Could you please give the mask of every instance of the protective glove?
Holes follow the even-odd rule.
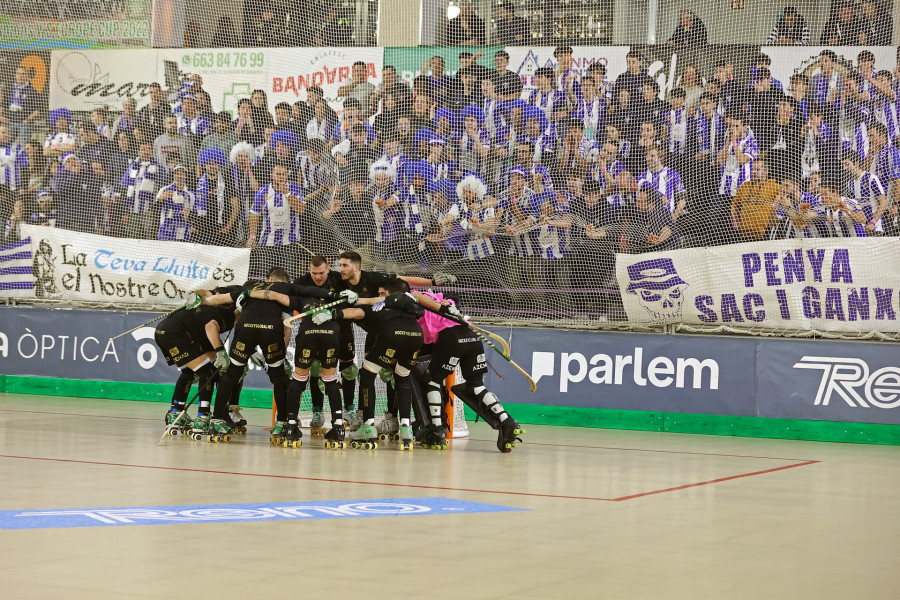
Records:
[[[185,304],[183,306],[185,310],[190,310],[200,305],[202,299],[197,293],[192,293],[186,300]]]
[[[243,311],[246,304],[249,301],[251,292],[250,290],[244,290],[238,297],[235,302],[235,305],[238,311]]]
[[[216,349],[216,357],[214,362],[214,366],[220,373],[224,373],[225,370],[229,367],[230,363],[230,359],[227,352],[224,347],[225,346],[221,346]]]
[[[459,310],[455,304],[442,304],[439,309],[439,313],[443,315],[453,317],[458,320],[464,319],[463,313]]]
[[[457,278],[452,274],[440,272],[436,272],[432,279],[432,284],[438,286],[449,284],[453,284],[457,282]]]
[[[334,316],[331,310],[324,309],[313,313],[311,318],[314,324],[321,325],[327,322],[332,320]]]
[[[339,293],[339,297],[346,299],[346,303],[351,305],[356,303],[359,299],[359,295],[355,292],[351,290],[344,290]]]

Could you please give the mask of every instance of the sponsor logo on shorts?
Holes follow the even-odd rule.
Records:
[[[390,348],[386,350],[385,353],[388,356],[386,357],[392,358],[394,357],[396,352],[395,349],[390,349]]]
[[[335,349],[331,348],[327,350],[327,357],[329,358],[333,357],[335,353]]]
[[[305,358],[309,358],[311,355],[311,353],[309,349],[303,349],[302,352],[302,356]]]
[[[274,352],[278,350],[279,346],[279,344],[275,343],[273,344],[268,345],[268,352]]]
[[[240,351],[244,351],[245,349],[245,344],[242,342],[236,342],[235,346],[236,350]]]
[[[169,350],[170,355],[174,357],[175,356],[179,354],[179,349],[176,347],[173,348]]]

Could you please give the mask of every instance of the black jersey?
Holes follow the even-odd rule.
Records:
[[[282,313],[289,309],[274,301],[262,299],[250,298],[244,306],[241,321],[242,326],[254,325],[263,326],[274,326],[282,320]],[[324,288],[295,285],[284,282],[264,282],[250,286],[249,290],[269,290],[287,295],[293,298],[300,298],[299,303],[304,298],[331,298],[330,292]],[[235,289],[231,294],[233,302],[244,292]],[[292,303],[297,301],[292,299]]]
[[[346,280],[342,280],[343,288],[351,290],[358,294],[362,298],[370,298],[378,296],[379,288],[396,276],[392,274],[368,271],[361,271],[359,282],[355,285]]]
[[[293,285],[297,286],[312,287],[319,288],[331,293],[332,296],[336,296],[341,291],[347,288],[339,273],[333,271],[328,274],[325,283],[321,286],[317,286],[308,272],[301,277],[296,278]],[[306,296],[303,297],[299,306],[293,306],[291,307],[300,312],[305,312],[328,302],[328,298],[318,298]],[[304,322],[310,319],[305,317]]]
[[[406,330],[411,328],[421,330],[417,321],[424,313],[424,309],[411,296],[401,293],[396,293],[388,296],[383,303],[373,307],[367,306],[360,307],[364,313],[364,317],[356,322],[368,333],[377,334],[381,331],[400,328]]]
[[[206,339],[205,327],[209,322],[214,321],[218,323],[220,332],[231,330],[236,322],[233,307],[199,305],[193,309],[177,311],[159,323],[156,331],[184,331],[199,343]]]

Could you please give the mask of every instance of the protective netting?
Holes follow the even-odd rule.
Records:
[[[889,3],[863,2],[855,6],[807,4],[808,14],[731,2],[731,13],[706,7],[698,15],[662,2],[658,14],[601,1],[554,7],[542,2],[456,4],[417,35],[448,47],[375,48],[389,2],[263,3],[247,0],[241,5],[187,3],[175,49],[3,51],[0,139],[0,213],[7,245],[0,253],[0,288],[4,296],[119,306],[176,302],[189,285],[263,276],[274,265],[302,275],[309,257],[355,250],[363,256],[363,269],[410,274],[452,273],[459,279],[451,287],[471,316],[490,322],[587,328],[672,325],[786,333],[816,330],[851,336],[891,331],[900,306],[889,240],[900,232],[896,198],[900,169],[897,49],[890,44]],[[57,14],[60,22],[97,20],[96,4],[44,2],[3,5],[8,25],[38,24]],[[111,21],[152,14],[143,2],[110,2]],[[783,277],[797,251],[805,258],[804,279]],[[165,274],[174,282],[140,289],[147,271]],[[152,251],[166,259],[138,269],[137,253]],[[656,36],[657,45],[588,46],[583,44],[635,42]],[[821,278],[820,269],[842,269],[845,261],[852,274]],[[72,232],[39,235],[25,224]],[[153,31],[172,29],[154,11]],[[118,36],[109,45],[141,45]],[[760,40],[738,37],[744,27]],[[629,33],[616,37],[616,21]],[[769,286],[769,295],[748,289]]]

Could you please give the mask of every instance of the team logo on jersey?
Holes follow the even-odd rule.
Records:
[[[392,358],[395,356],[395,349],[387,349],[385,353],[387,357]]]
[[[237,342],[235,345],[236,349],[239,351],[244,351],[245,349],[245,344],[242,342]]]
[[[672,258],[658,258],[635,263],[627,267],[629,283],[625,292],[635,295],[638,301],[654,319],[662,321],[680,320],[682,313],[682,305],[684,298],[684,291],[689,285],[677,274]]]
[[[169,352],[172,357],[177,356],[179,353],[179,349],[176,347],[175,347],[171,349],[170,350]]]

